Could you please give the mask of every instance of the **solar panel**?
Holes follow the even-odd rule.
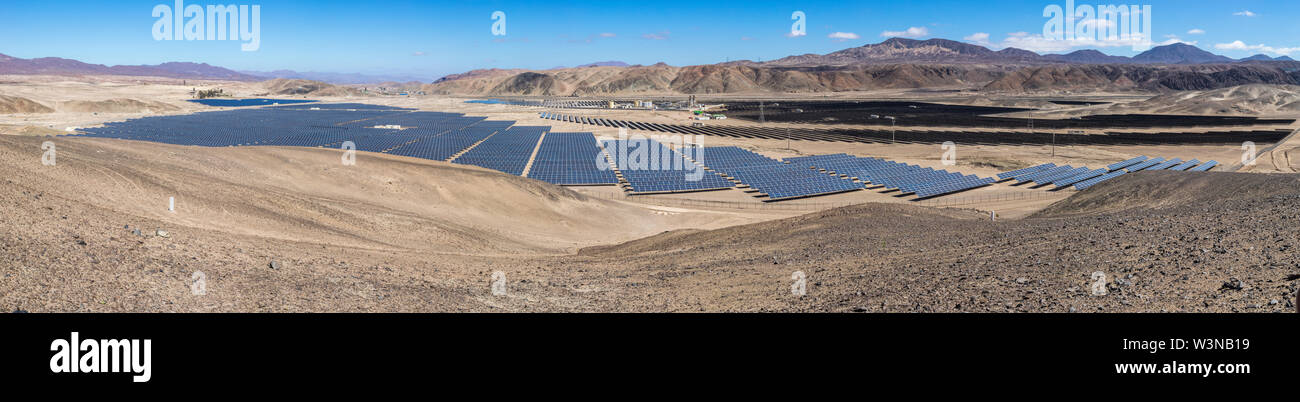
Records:
[[[618,179],[613,169],[609,167],[602,150],[597,144],[592,133],[586,132],[569,133],[553,132],[545,134],[537,154],[529,171],[528,177],[560,185],[618,184]]]
[[[697,165],[680,153],[656,141],[647,139],[637,140],[609,140],[602,143],[605,153],[609,158],[611,165],[627,185],[626,190],[633,194],[643,194],[715,190],[735,187],[734,183],[713,172],[708,171]]]
[[[1097,184],[1123,175],[1129,172],[1125,170],[1117,170],[1106,174],[1074,184],[1075,190],[1084,190]]]
[[[1139,156],[1134,158],[1113,164],[1107,166],[1107,170],[1111,171],[1126,168],[1144,161],[1149,158],[1145,156]]]
[[[1007,180],[1017,176],[1036,172],[1056,167],[1055,163],[1049,163],[1030,167],[997,174],[998,180]]]
[[[551,127],[523,126],[512,126],[505,130],[499,131],[465,153],[453,160],[453,163],[478,166],[511,174],[522,176],[527,165],[542,136]]]
[[[1174,158],[1155,165],[1144,170],[1153,171],[1164,170],[1166,169],[1182,163],[1182,160],[1178,158]]]
[[[261,98],[239,99],[211,98],[205,99],[192,99],[188,101],[201,104],[208,106],[221,107],[242,107],[255,106],[282,105],[317,102],[315,100],[287,99],[267,99]]]
[[[1177,171],[1185,171],[1201,163],[1199,160],[1193,159],[1194,160],[1187,161],[1175,166],[1169,168],[1168,170]]]
[[[736,147],[708,147],[699,149],[696,155],[688,155],[713,170],[729,176],[767,196],[766,201],[776,201],[860,190],[864,188],[861,184],[826,175],[801,166],[786,163]]]
[[[1136,172],[1144,170],[1164,162],[1164,158],[1152,158],[1133,165],[1125,169],[1129,172]]]
[[[1055,181],[1052,184],[1056,185],[1056,189],[1062,189],[1083,181],[1101,176],[1107,173],[1108,169],[1096,169],[1063,179]]]
[[[1187,171],[1197,172],[1201,172],[1208,171],[1212,169],[1219,164],[1217,161],[1212,160],[1200,165]]]

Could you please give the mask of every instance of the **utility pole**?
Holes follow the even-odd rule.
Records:
[[[896,141],[896,118],[893,116],[886,116],[886,120],[887,119],[891,120],[891,144],[894,144]]]

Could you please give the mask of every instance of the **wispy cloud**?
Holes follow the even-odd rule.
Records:
[[[1116,26],[1116,22],[1105,19],[1095,18],[1093,19],[1082,19],[1077,22],[1076,26],[1083,27],[1094,30],[1109,29],[1114,29]]]
[[[1187,34],[1192,35],[1199,35],[1204,34],[1207,32],[1202,29],[1196,28],[1197,29],[1192,29],[1187,32]]]
[[[618,36],[614,33],[604,32],[602,33],[601,33],[597,36],[604,38],[612,38]]]
[[[833,40],[843,42],[841,41],[854,40],[861,38],[858,34],[850,32],[834,32],[830,34],[827,37]]]
[[[416,51],[411,54],[414,56],[424,56],[427,54],[423,51]]]
[[[990,34],[982,32],[978,32],[968,36],[964,37],[963,40],[977,44],[984,45],[989,45]]]
[[[1258,15],[1258,14],[1249,10],[1242,10],[1244,11],[1237,12],[1232,15],[1238,16],[1253,17],[1254,17]]]
[[[748,41],[755,40],[755,38],[747,36],[743,36],[739,39],[743,41]]]
[[[651,40],[665,40],[669,39],[670,32],[666,30],[658,33],[651,33],[643,34],[642,37],[643,38]]]
[[[928,28],[922,27],[910,27],[903,31],[883,31],[880,36],[885,37],[898,37],[915,38],[929,35]]]
[[[1300,47],[1278,48],[1262,44],[1253,45],[1249,45],[1240,40],[1237,40],[1229,43],[1220,43],[1213,46],[1217,49],[1224,50],[1240,50],[1255,51],[1267,53],[1286,55],[1297,52],[1300,52]]]
[[[1099,40],[1090,38],[1078,38],[1071,40],[1047,38],[1040,34],[1032,34],[1025,32],[1012,32],[999,45],[1003,47],[1013,47],[1040,53],[1061,52],[1077,48],[1135,47],[1147,45],[1142,37],[1124,34],[1112,39]],[[1182,42],[1174,37],[1174,41]],[[1165,41],[1169,44],[1175,42]]]

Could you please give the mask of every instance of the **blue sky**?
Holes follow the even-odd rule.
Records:
[[[429,79],[477,68],[547,68],[613,60],[636,64],[696,65],[741,59],[769,60],[795,54],[823,53],[880,41],[891,35],[962,40],[998,49],[1010,45],[1046,53],[1095,47],[1109,54],[1136,55],[1130,46],[1100,46],[1039,40],[1045,23],[1044,7],[1066,1],[618,1],[369,1],[189,0],[185,5],[250,4],[261,5],[261,41],[258,51],[242,52],[238,41],[155,41],[151,33],[157,19],[150,14],[156,4],[173,6],[175,1],[68,1],[5,2],[0,7],[0,53],[23,58],[58,56],[100,64],[155,64],[168,61],[203,62],[240,70],[291,70],[413,75]],[[1229,2],[1181,1],[1148,1],[1153,9],[1153,37],[1156,42],[1182,41],[1235,58],[1258,53],[1300,55],[1300,2],[1242,0]],[[803,11],[807,17],[807,35],[790,37],[793,11]],[[506,36],[492,35],[493,11],[506,12]],[[1113,3],[1082,1],[1075,5]]]

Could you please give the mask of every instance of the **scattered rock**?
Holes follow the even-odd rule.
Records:
[[[1271,306],[1279,304],[1278,300],[1274,299],[1271,299],[1268,304]]]
[[[24,314],[29,313],[28,311],[20,309],[16,309],[11,313],[18,314]]]
[[[857,307],[854,307],[852,311],[855,312],[864,312],[868,311],[866,307],[862,307],[861,306]]]
[[[1023,277],[1020,277],[1015,280],[1018,284],[1024,284],[1028,282],[1028,279]]]
[[[269,267],[272,269],[277,270],[281,269],[282,266],[280,262],[273,260],[269,263]]]
[[[1231,278],[1231,279],[1223,283],[1220,289],[1223,290],[1242,290],[1244,287],[1244,283],[1240,280],[1236,278]]]
[[[169,236],[169,232],[165,230],[159,229],[157,229],[155,234],[159,237],[168,238]]]

